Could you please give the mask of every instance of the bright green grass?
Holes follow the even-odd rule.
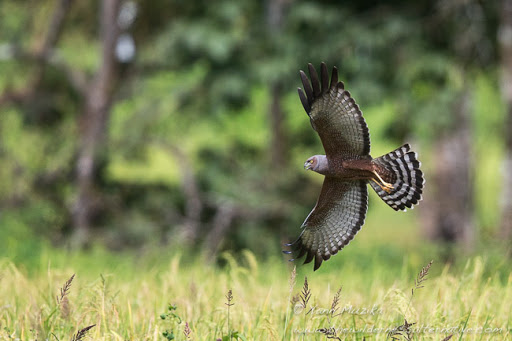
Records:
[[[393,212],[393,219],[387,219],[386,207],[374,201],[365,226],[354,242],[314,273],[310,266],[297,268],[295,281],[290,285],[293,266],[277,253],[266,260],[257,259],[252,252],[246,251],[236,256],[226,253],[221,256],[223,266],[212,264],[203,257],[185,252],[159,250],[135,255],[124,253],[112,254],[97,248],[87,252],[73,253],[42,247],[35,261],[24,263],[17,258],[16,265],[8,258],[0,261],[0,340],[70,340],[80,329],[95,324],[84,339],[99,340],[166,340],[163,333],[178,340],[187,340],[183,332],[188,322],[191,340],[206,340],[227,339],[229,331],[243,340],[327,340],[326,336],[315,331],[321,328],[338,328],[338,338],[352,340],[388,340],[387,329],[404,324],[404,318],[423,333],[413,335],[414,340],[441,340],[453,333],[452,340],[511,340],[512,276],[510,262],[498,254],[488,253],[460,259],[454,266],[443,265],[433,248],[418,237],[413,213],[398,214]],[[64,284],[72,274],[76,274],[69,291],[67,308],[58,305],[57,298]],[[426,281],[411,295],[418,273],[433,258],[434,262]],[[305,310],[301,307],[300,295],[306,275],[312,295]],[[335,292],[342,287],[338,308],[333,317],[328,314]],[[232,289],[233,298],[228,317],[227,294]],[[294,296],[299,301],[291,305]],[[177,308],[168,310],[171,304]]]

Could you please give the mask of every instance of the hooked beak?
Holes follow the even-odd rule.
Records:
[[[304,169],[306,170],[310,170],[312,165],[310,162],[305,162],[304,165]]]

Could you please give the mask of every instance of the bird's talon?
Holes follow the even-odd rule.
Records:
[[[389,194],[393,189],[394,188],[391,184],[385,183],[384,186],[383,186],[379,184],[382,189]]]
[[[383,190],[389,194],[394,189],[393,185],[384,181],[377,172],[373,172],[376,176],[380,182],[374,179],[371,179],[380,186],[382,190]]]

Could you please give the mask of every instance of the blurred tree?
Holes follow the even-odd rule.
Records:
[[[436,5],[438,13],[437,24],[439,35],[433,35],[434,41],[445,44],[448,48],[447,52],[452,54],[459,70],[456,81],[450,120],[443,119],[440,115],[447,115],[442,111],[438,111],[436,117],[446,123],[436,135],[434,146],[434,188],[427,197],[426,203],[428,207],[427,213],[430,217],[425,225],[428,235],[435,239],[438,238],[447,242],[458,242],[468,251],[473,248],[476,236],[474,223],[473,176],[474,162],[472,149],[473,133],[471,113],[474,84],[470,79],[471,70],[492,61],[494,53],[487,25],[490,21],[487,17],[486,9],[479,1],[467,1],[463,2],[455,1],[439,1]]]
[[[284,111],[281,103],[283,95],[283,85],[281,79],[278,78],[271,81],[269,86],[270,94],[270,107],[268,111],[269,117],[271,136],[268,151],[270,158],[270,164],[274,167],[280,169],[287,169],[289,158],[288,137],[285,131],[284,120],[285,122]],[[276,49],[279,49],[279,42],[281,41],[282,29],[286,19],[287,7],[291,5],[292,0],[267,0],[266,7],[266,23],[267,21],[268,38]]]
[[[102,0],[101,5],[100,16],[100,30],[101,52],[100,64],[93,78],[87,86],[84,96],[84,106],[83,113],[79,121],[79,129],[80,141],[76,164],[77,198],[72,210],[74,233],[73,243],[79,246],[86,244],[89,240],[89,232],[91,225],[91,221],[102,205],[101,200],[101,188],[97,186],[98,173],[106,161],[107,156],[106,129],[110,114],[111,105],[120,80],[119,63],[115,53],[119,35],[118,19],[121,0]]]
[[[506,115],[504,128],[505,140],[505,156],[503,166],[504,174],[504,183],[502,189],[502,194],[503,202],[501,218],[501,235],[504,240],[512,241],[512,146],[512,0],[502,0],[501,5],[501,24],[498,33],[498,41],[500,50],[501,76],[501,84],[502,94],[506,107]]]
[[[78,246],[86,243],[91,219],[100,206],[97,193],[101,191],[97,185],[99,160],[105,156],[104,134],[117,74],[117,62],[114,55],[118,32],[117,25],[117,16],[120,1],[114,0],[103,1],[101,30],[104,44],[101,65],[95,77],[88,85],[86,74],[79,67],[69,64],[56,49],[64,30],[64,19],[68,16],[71,9],[72,0],[58,0],[42,4],[41,8],[53,7],[53,13],[45,33],[34,49],[27,49],[22,45],[23,41],[17,41],[12,45],[13,57],[27,64],[35,63],[26,86],[12,90],[8,86],[0,97],[0,104],[15,104],[25,108],[31,108],[26,122],[33,122],[43,127],[53,123],[57,132],[63,121],[67,123],[64,114],[58,115],[59,111],[73,111],[73,107],[55,108],[62,95],[67,96],[73,101],[84,102],[84,113],[79,122],[77,131],[81,133],[81,141],[78,145],[77,170],[78,197],[72,213],[75,240]],[[61,207],[66,199],[54,187],[59,181],[69,181],[63,176],[39,174],[42,180],[36,180],[34,187],[42,187],[44,195],[56,201]],[[62,82],[64,86],[70,86],[74,93],[65,93],[60,88],[55,90],[50,100],[44,100],[48,95],[47,91],[58,82]],[[55,78],[54,71],[64,75],[64,79]],[[29,8],[33,11],[42,10],[37,7]],[[64,141],[60,140],[56,143],[64,145]],[[61,173],[62,169],[57,169],[54,173]],[[47,109],[40,103],[46,103]],[[39,181],[45,186],[38,186]],[[56,133],[50,131],[50,135]]]
[[[453,122],[450,129],[443,129],[433,147],[434,156],[433,161],[434,170],[433,175],[435,189],[428,198],[428,214],[433,215],[433,226],[428,226],[431,230],[427,231],[431,238],[450,243],[460,243],[469,251],[474,242],[473,205],[473,199],[471,175],[473,161],[471,152],[470,95],[470,91],[468,87],[467,92],[460,94],[455,102],[451,113]]]

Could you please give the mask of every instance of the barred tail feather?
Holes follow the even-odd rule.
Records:
[[[370,183],[373,188],[384,202],[396,210],[406,210],[406,208],[412,208],[422,199],[422,195],[424,183],[423,172],[419,169],[421,164],[417,159],[417,154],[410,150],[410,145],[406,144],[401,147],[387,154],[372,160],[378,165],[393,173],[393,189],[388,192],[384,191],[378,184],[372,181]]]

